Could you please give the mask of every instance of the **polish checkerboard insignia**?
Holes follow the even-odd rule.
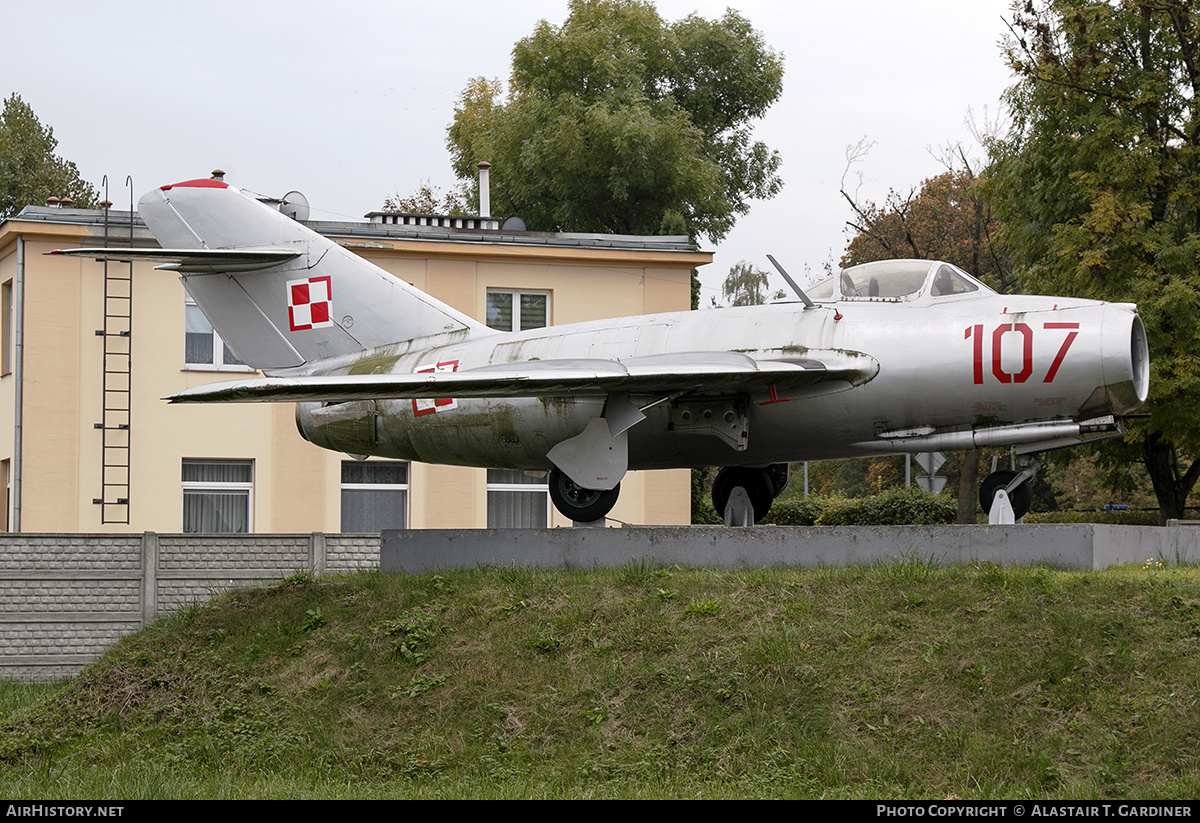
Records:
[[[436,399],[412,399],[412,405],[414,416],[420,416],[457,408],[457,401],[452,398],[440,398]],[[459,360],[451,360],[421,366],[416,369],[414,373],[454,372],[458,370]]]
[[[291,331],[298,331],[333,326],[331,282],[331,276],[321,276],[298,280],[287,281],[289,326]]]

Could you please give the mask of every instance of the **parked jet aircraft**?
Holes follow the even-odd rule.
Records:
[[[787,482],[787,462],[1008,445],[1027,455],[1125,433],[1120,417],[1138,408],[1147,396],[1149,365],[1145,332],[1134,305],[1045,296],[1001,295],[951,264],[899,259],[854,266],[800,294],[804,302],[603,320],[508,333],[498,333],[409,285],[220,179],[199,179],[162,187],[141,198],[139,212],[163,250],[73,249],[61,254],[166,260],[233,352],[268,375],[190,389],[169,397],[172,402],[295,401],[300,434],[319,446],[348,453],[438,463],[547,472],[555,507],[575,521],[598,521],[615,505],[622,476],[631,469],[721,466],[712,494],[718,512],[740,486],[760,520]],[[1023,514],[1036,461],[1023,472],[996,472],[984,482],[984,507],[1003,489]]]

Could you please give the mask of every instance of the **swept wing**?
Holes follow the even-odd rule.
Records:
[[[729,352],[695,352],[630,358],[624,362],[598,359],[543,360],[494,365],[461,371],[402,374],[334,375],[258,378],[198,386],[167,397],[172,402],[341,401],[398,398],[477,397],[529,397],[574,394],[650,393],[654,394],[699,393],[737,393],[774,384],[783,390],[834,382],[858,385],[874,377],[879,365],[871,358],[859,358],[854,367],[833,367],[814,359],[760,362],[746,355]]]

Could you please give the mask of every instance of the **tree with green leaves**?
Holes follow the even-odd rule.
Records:
[[[692,15],[672,24],[662,21],[652,4],[635,0],[571,0],[569,18],[558,28],[543,20],[532,34],[516,43],[507,97],[500,82],[477,78],[463,91],[447,134],[455,171],[463,181],[474,182],[477,161],[490,161],[492,212],[520,215],[531,229],[704,236],[715,242],[724,237],[753,200],[772,197],[781,189],[779,154],[753,138],[752,125],[781,94],[783,59],[768,47],[746,19],[731,9],[717,21]]]
[[[0,220],[15,216],[25,205],[44,205],[50,196],[70,197],[78,208],[95,208],[98,204],[95,188],[81,179],[76,165],[54,154],[57,144],[52,128],[41,124],[30,106],[15,93],[5,99],[0,116]]]
[[[723,284],[723,298],[730,305],[735,307],[761,305],[767,301],[768,273],[743,260],[733,265]],[[781,293],[777,293],[774,297],[779,297]]]
[[[1018,82],[1006,95],[1013,122],[1007,135],[989,145],[993,157],[986,188],[998,214],[1023,289],[1137,303],[1148,333],[1152,364],[1148,422],[1134,428],[1134,440],[1107,453],[1118,464],[1132,444],[1149,471],[1163,519],[1182,516],[1186,499],[1200,472],[1200,304],[1200,16],[1195,3],[1182,0],[1123,0],[1107,3],[1074,0],[1016,2],[1005,54]]]
[[[1011,265],[1003,243],[998,237],[999,225],[990,206],[981,196],[981,179],[964,160],[961,165],[928,179],[904,196],[892,189],[882,206],[871,202],[859,203],[843,190],[855,213],[855,219],[847,224],[855,231],[841,262],[844,267],[885,259],[935,259],[952,263],[1003,291],[1011,287]]]
[[[464,215],[470,213],[467,203],[468,197],[461,187],[444,193],[436,186],[425,179],[411,195],[403,196],[398,193],[386,198],[383,205],[383,211],[405,214],[426,215]]]

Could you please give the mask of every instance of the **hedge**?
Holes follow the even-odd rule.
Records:
[[[947,496],[931,494],[917,487],[906,488],[894,488],[874,496],[852,499],[839,496],[810,495],[806,498],[794,498],[775,502],[768,515],[760,524],[766,525],[806,526],[819,525],[889,525],[912,524],[947,524],[956,522],[957,504]],[[715,511],[710,500],[704,500],[692,520],[699,524],[724,522]]]

